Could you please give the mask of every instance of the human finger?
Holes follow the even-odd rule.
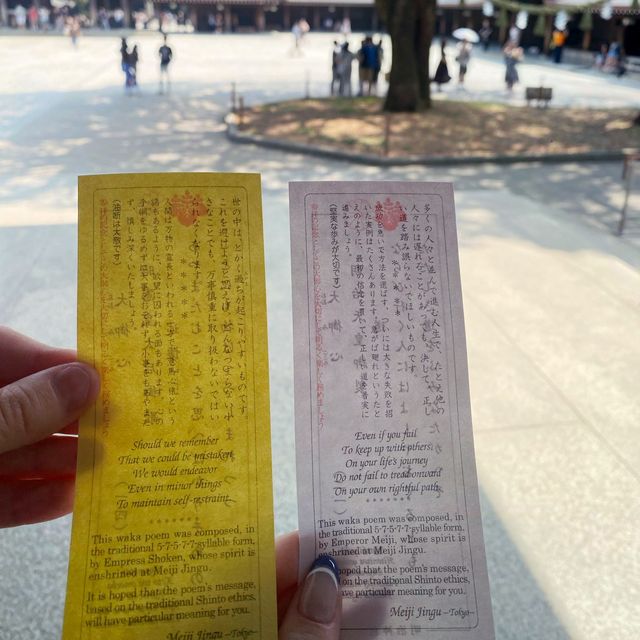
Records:
[[[298,640],[302,637],[306,640],[339,640],[342,605],[339,582],[339,570],[334,559],[326,555],[321,555],[316,559],[304,581],[297,591],[291,602],[282,624],[279,629],[279,640]]]
[[[0,327],[0,352],[3,356],[0,360],[0,387],[30,375],[38,371],[62,364],[76,361],[76,354],[73,350],[53,348],[29,338],[6,327]]]
[[[77,437],[71,436],[54,435],[34,443],[0,455],[0,482],[7,481],[46,479],[65,477],[74,477],[76,472],[76,465],[78,441]]]
[[[298,583],[299,536],[297,531],[296,531],[279,536],[276,540],[276,544],[275,548],[276,556],[276,578],[277,590],[278,622],[279,626],[283,620],[287,610],[297,589]]]
[[[99,387],[98,373],[85,363],[75,362],[54,367],[31,375],[0,388],[0,454],[35,442],[63,428],[78,419],[97,395]]]
[[[0,528],[36,523],[60,517],[70,512],[73,506],[75,478],[69,477],[45,480],[34,480],[0,483]]]

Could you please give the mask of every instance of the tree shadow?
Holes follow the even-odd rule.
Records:
[[[507,191],[539,204],[540,219],[592,229],[593,233],[547,233],[549,226],[544,224],[542,233],[531,233],[529,239],[543,246],[564,251],[579,251],[586,248],[622,254],[622,258],[634,264],[633,241],[640,236],[640,196],[635,193],[630,202],[630,217],[624,239],[611,238],[619,219],[624,194],[619,163],[522,164],[439,167],[410,166],[390,168],[356,165],[336,160],[322,160],[304,155],[229,143],[222,122],[229,105],[228,87],[219,85],[176,85],[171,95],[157,95],[149,92],[126,97],[119,88],[69,93],[50,118],[40,116],[3,142],[0,163],[0,223],[14,205],[32,201],[36,207],[75,210],[77,175],[98,173],[172,171],[241,171],[262,173],[265,198],[265,220],[274,216],[288,229],[286,192],[288,180],[402,180],[453,181],[458,194],[468,191],[494,191],[493,206],[498,210],[504,207],[498,191]],[[287,87],[270,88],[268,82],[245,93],[250,102],[260,102],[286,97]],[[490,232],[499,237],[511,237],[523,231],[515,225],[493,226]],[[467,237],[487,231],[472,225],[467,230]],[[299,94],[299,89],[291,85],[291,92]]]

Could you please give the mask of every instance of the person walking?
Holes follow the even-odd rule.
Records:
[[[129,73],[128,69],[129,63],[129,55],[128,46],[126,38],[122,37],[121,40],[120,52],[121,58],[121,68],[125,76],[125,91],[128,92],[129,88]]]
[[[294,38],[294,55],[298,54],[299,56],[300,43],[302,35],[301,27],[299,21],[296,21],[293,25],[291,31]]]
[[[621,46],[619,47],[615,75],[619,78],[627,73],[626,58],[626,54],[624,48]]]
[[[69,34],[73,47],[77,49],[78,43],[78,38],[81,32],[81,26],[80,21],[78,17],[71,17],[69,24]]]
[[[515,45],[512,41],[508,41],[505,45],[503,50],[505,66],[505,80],[508,91],[512,92],[515,84],[519,82],[519,77],[516,65],[523,59],[523,52],[521,47]]]
[[[359,96],[364,96],[366,90],[366,95],[370,96],[372,89],[374,70],[377,63],[377,50],[370,36],[366,36],[362,42],[362,46],[357,55],[359,63]]]
[[[462,86],[464,85],[464,80],[468,69],[468,65],[471,57],[472,44],[466,40],[463,40],[458,46],[458,53],[456,59],[459,65],[458,83]]]
[[[560,64],[562,60],[563,51],[566,40],[566,31],[555,28],[552,35],[553,55],[553,60],[556,64]]]
[[[40,28],[45,31],[49,31],[50,27],[50,8],[41,5],[38,10],[38,13]]]
[[[374,95],[377,95],[378,91],[377,87],[379,75],[382,67],[382,63],[384,58],[384,51],[382,45],[382,37],[374,45],[376,52],[376,63],[374,69],[372,82]]]
[[[337,70],[340,81],[339,82],[339,95],[351,97],[352,95],[351,79],[352,63],[356,56],[349,50],[349,43],[345,42],[342,46],[337,65]]]
[[[131,90],[139,89],[138,85],[137,76],[137,66],[139,61],[139,57],[137,45],[134,45],[133,48],[128,57],[128,66],[129,86]]]
[[[159,49],[160,65],[160,69],[159,92],[160,94],[164,93],[166,82],[166,89],[168,93],[170,90],[170,84],[169,65],[172,59],[173,55],[172,49],[167,45],[167,35],[164,35],[163,44]]]
[[[340,76],[338,72],[338,64],[341,54],[342,49],[340,45],[337,40],[333,40],[332,61],[332,79],[331,83],[330,92],[331,96],[335,95],[339,88],[340,82]]]
[[[482,27],[479,32],[480,38],[484,52],[488,51],[490,43],[490,38],[492,34],[492,30],[491,25],[489,19],[485,18],[482,23]]]
[[[33,31],[38,31],[38,20],[39,22],[38,7],[33,3],[28,10],[27,15],[30,29]]]
[[[21,30],[25,29],[27,20],[27,10],[22,4],[18,3],[14,9],[14,16],[16,27]]]
[[[292,33],[294,37],[294,46],[292,55],[296,56],[296,55],[300,56],[303,55],[301,48],[302,41],[304,37],[309,31],[310,27],[307,21],[303,17],[295,22],[292,28]]]
[[[595,56],[594,63],[595,68],[600,71],[604,70],[607,57],[608,49],[608,45],[606,42],[601,44],[599,53]]]
[[[451,77],[448,71],[448,67],[446,59],[446,39],[441,39],[441,57],[437,67],[433,81],[437,84],[437,89],[440,93],[442,84],[448,83],[451,79]]]
[[[358,91],[357,96],[363,96],[363,84],[364,82],[363,77],[363,73],[364,57],[363,52],[365,44],[365,39],[363,39],[360,44],[360,48],[356,54],[356,58],[358,62]]]

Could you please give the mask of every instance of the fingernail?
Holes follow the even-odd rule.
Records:
[[[314,562],[305,580],[298,607],[301,614],[307,618],[320,623],[330,623],[335,617],[338,602],[339,582],[339,569],[334,559],[327,555],[321,555]]]
[[[54,374],[53,381],[53,385],[54,389],[64,405],[67,411],[73,412],[84,407],[87,403],[89,399],[89,395],[93,387],[93,381],[94,375],[91,369],[85,365],[78,363],[73,363],[62,367]]]

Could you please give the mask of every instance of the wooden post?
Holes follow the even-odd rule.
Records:
[[[266,20],[265,11],[264,7],[261,6],[256,8],[256,30],[259,32],[264,32],[266,27]]]
[[[623,150],[624,157],[623,172],[623,179],[625,182],[625,194],[623,207],[621,213],[621,217],[618,226],[617,235],[622,235],[627,217],[627,211],[633,173],[633,165],[640,161],[640,150],[627,148]]]
[[[227,4],[224,8],[224,33],[232,33],[232,20],[231,9]]]
[[[239,98],[238,121],[238,127],[239,129],[243,127],[244,125],[245,107],[244,103],[244,99],[241,95]]]
[[[235,81],[231,83],[231,91],[230,98],[231,112],[236,114],[237,106],[236,81],[235,83]]]
[[[306,69],[305,74],[305,100],[311,99],[310,98],[310,71]]]
[[[122,0],[122,9],[124,13],[124,28],[131,28],[131,8],[129,0]]]
[[[391,121],[391,113],[385,113],[384,126],[384,132],[383,153],[385,157],[388,157],[390,148]]]

